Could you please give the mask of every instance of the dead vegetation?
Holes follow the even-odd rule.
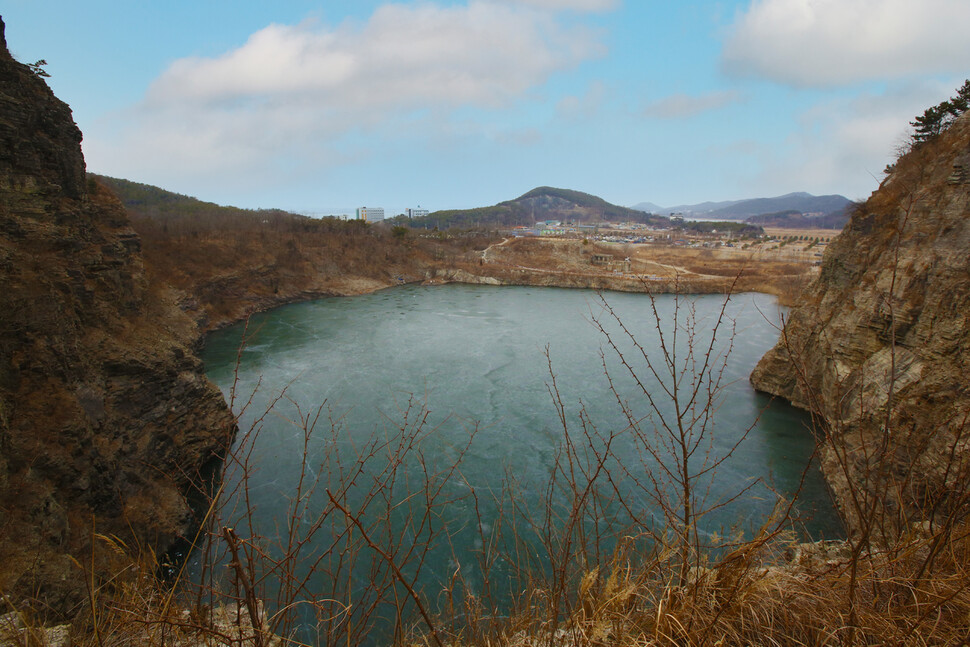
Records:
[[[775,295],[786,305],[793,304],[800,291],[817,275],[812,262],[783,260],[773,255],[737,250],[679,247],[666,244],[607,244],[578,240],[535,238],[517,238],[492,246],[485,253],[483,267],[472,270],[513,283],[561,285],[626,291],[663,293],[683,292],[700,293],[726,293],[730,291],[757,291]],[[593,263],[593,255],[605,255],[617,262],[597,265]]]
[[[280,211],[249,211],[201,203],[194,211],[164,211],[129,207],[132,224],[140,237],[146,264],[156,282],[171,285],[182,292],[182,307],[195,314],[204,330],[244,319],[250,313],[287,302],[325,295],[368,291],[402,282],[421,281],[432,268],[476,263],[481,250],[498,238],[486,232],[421,236],[407,231],[401,235],[389,228],[333,218],[312,219]]]
[[[395,434],[373,437],[349,453],[337,451],[341,428],[324,403],[309,411],[288,405],[285,392],[265,415],[286,415],[304,441],[303,464],[290,491],[285,528],[256,528],[247,487],[252,444],[261,416],[230,453],[222,488],[216,491],[194,544],[201,576],[159,580],[156,558],[107,536],[94,542],[102,552],[124,556],[113,571],[77,565],[89,582],[89,603],[75,626],[78,645],[167,644],[271,645],[275,644],[582,645],[936,645],[965,643],[970,635],[970,465],[965,450],[967,418],[947,420],[947,462],[936,465],[950,487],[943,498],[924,491],[926,506],[914,511],[898,504],[921,488],[920,466],[938,430],[919,428],[907,439],[891,408],[869,415],[880,420],[875,433],[862,438],[836,417],[817,430],[821,450],[845,478],[842,502],[850,528],[843,543],[797,544],[791,503],[780,499],[775,514],[753,533],[711,540],[697,531],[699,522],[718,502],[709,498],[704,476],[717,471],[726,457],[711,450],[710,439],[723,367],[733,335],[729,320],[704,330],[693,318],[686,298],[672,330],[665,327],[660,347],[646,349],[626,333],[621,320],[600,329],[627,376],[656,379],[662,387],[641,390],[649,418],[618,397],[629,423],[624,429],[603,429],[584,415],[570,420],[550,374],[552,404],[560,414],[562,441],[545,491],[524,493],[510,473],[499,493],[461,488],[464,451],[443,462],[423,449],[423,440],[433,433],[419,399],[403,406]],[[631,274],[651,272],[687,290],[707,284],[727,293],[750,289],[789,291],[812,275],[800,264],[764,261],[710,250],[648,249],[649,253],[576,242],[525,240],[452,252],[441,240],[427,239],[420,253],[481,273],[521,280],[525,273],[590,276],[586,258],[595,251],[632,260]],[[419,584],[422,572],[457,554],[458,529],[448,523],[448,508],[459,503],[477,511],[475,568],[457,568],[433,590]],[[633,437],[638,451],[618,451],[618,436]],[[661,399],[673,402],[675,414],[667,417],[653,405]],[[233,394],[234,410],[245,411],[249,396]],[[804,374],[799,377],[810,402],[813,386]],[[314,254],[303,240],[294,242],[301,254]],[[498,514],[483,518],[486,499]],[[651,501],[651,515],[633,500]],[[886,297],[892,321],[893,290]],[[325,535],[324,549],[311,539]]]
[[[463,449],[446,461],[425,452],[422,441],[434,433],[419,399],[404,404],[394,434],[374,436],[349,452],[338,450],[342,424],[324,404],[307,411],[281,393],[231,450],[221,487],[215,492],[195,543],[195,575],[180,570],[174,580],[159,578],[156,557],[95,533],[100,552],[118,560],[112,570],[77,565],[89,582],[90,603],[76,622],[75,645],[177,644],[264,645],[288,644],[559,645],[762,645],[959,644],[970,630],[970,537],[966,520],[970,480],[960,475],[962,497],[907,524],[862,482],[850,490],[860,518],[846,542],[796,544],[791,502],[779,499],[775,514],[752,534],[711,539],[698,532],[698,524],[708,512],[747,491],[712,500],[706,481],[741,444],[715,454],[710,442],[724,370],[734,338],[730,319],[702,325],[694,318],[688,298],[679,297],[675,326],[657,320],[660,347],[643,348],[608,308],[597,326],[625,374],[644,386],[640,404],[617,398],[629,426],[604,430],[586,416],[568,417],[550,365],[550,401],[560,415],[562,441],[545,491],[523,492],[510,473],[499,493],[462,487]],[[284,528],[268,529],[255,526],[248,480],[253,442],[266,415],[285,415],[304,442],[302,468],[292,479]],[[450,555],[459,563],[458,529],[449,523],[449,507],[461,504],[477,511],[475,566],[456,569],[433,590],[421,584],[421,575]],[[893,492],[896,462],[887,445],[872,448],[871,481]],[[823,447],[850,461],[847,438],[835,427],[822,437]],[[233,392],[230,400],[239,414],[251,406],[251,395]],[[954,451],[950,470],[968,475],[966,460]],[[620,450],[620,437],[632,438],[637,451]],[[673,415],[658,404],[671,401]]]

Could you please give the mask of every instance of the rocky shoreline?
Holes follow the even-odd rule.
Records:
[[[970,167],[970,115],[963,115],[948,131],[904,156],[874,194],[855,214],[824,256],[820,275],[791,312],[781,340],[759,363],[750,378],[755,387],[817,414],[836,443],[826,443],[822,453],[822,466],[849,526],[858,529],[865,513],[857,503],[860,486],[890,508],[899,528],[943,514],[963,496],[963,476],[970,449],[967,439],[967,421],[970,414],[970,387],[966,379],[970,354],[970,282],[966,260],[970,250],[970,184],[963,170]]]
[[[0,552],[0,591],[53,617],[70,617],[88,600],[78,563],[98,572],[110,572],[122,544],[160,555],[197,522],[188,502],[218,469],[236,428],[221,392],[208,381],[196,352],[202,334],[280,305],[322,297],[361,294],[408,283],[548,286],[651,293],[713,293],[784,290],[761,277],[669,277],[647,280],[635,276],[494,263],[472,253],[453,259],[380,257],[372,274],[330,267],[311,274],[294,265],[281,285],[264,265],[234,270],[179,286],[154,276],[143,243],[120,202],[106,189],[86,179],[79,132],[68,109],[29,67],[16,62],[7,51],[0,20],[0,262],[4,288],[0,295]],[[779,344],[763,358],[750,378],[755,387],[818,414],[831,441],[822,449],[822,466],[851,531],[866,528],[858,493],[891,511],[880,539],[899,529],[926,528],[964,503],[970,466],[970,384],[970,278],[966,261],[970,250],[970,120],[965,114],[945,134],[906,155],[826,251],[819,274],[794,308]],[[321,262],[328,250],[303,262]]]
[[[440,285],[450,283],[497,286],[526,286],[600,290],[604,291],[663,294],[727,294],[753,291],[776,295],[780,292],[764,282],[730,278],[713,278],[646,281],[636,276],[609,276],[601,274],[524,268],[518,269],[503,269],[489,273],[471,268],[437,268],[408,273],[396,281],[362,277],[347,276],[335,281],[324,281],[317,288],[264,296],[249,294],[239,300],[228,316],[220,317],[207,316],[199,311],[197,301],[189,295],[183,296],[183,309],[196,316],[201,335],[241,322],[256,312],[265,312],[284,305],[322,298],[361,295],[402,285]]]
[[[194,522],[186,499],[219,464],[235,427],[221,392],[208,381],[193,350],[198,334],[195,324],[176,305],[171,291],[148,280],[138,238],[117,198],[86,181],[79,133],[69,110],[28,67],[15,61],[7,51],[0,24],[0,268],[4,288],[0,293],[0,508],[0,590],[13,598],[31,600],[45,613],[67,616],[85,600],[83,578],[78,578],[78,560],[89,565],[109,563],[111,549],[96,537],[110,535],[125,543],[161,553]]]

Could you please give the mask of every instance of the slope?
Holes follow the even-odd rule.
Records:
[[[198,337],[193,322],[176,307],[168,289],[150,281],[144,270],[141,243],[119,202],[106,189],[86,180],[78,130],[67,105],[57,100],[41,78],[9,56],[0,25],[0,281],[0,474],[0,591],[19,602],[32,597],[40,608],[59,616],[75,609],[85,594],[76,559],[97,569],[111,553],[103,542],[95,542],[95,532],[158,552],[165,551],[193,522],[188,500],[215,470],[235,427],[221,394],[206,378],[192,349]]]
[[[457,227],[496,227],[531,226],[538,222],[551,220],[566,221],[576,224],[589,224],[603,222],[633,222],[662,225],[669,225],[669,219],[612,204],[596,196],[578,191],[548,187],[538,187],[513,200],[506,201],[493,206],[472,209],[439,211],[410,221],[411,226],[435,226],[440,228]]]
[[[750,378],[757,389],[781,396],[822,416],[838,445],[826,448],[822,463],[852,525],[864,524],[867,514],[858,501],[888,506],[898,531],[914,520],[931,518],[964,497],[969,456],[965,440],[970,406],[970,386],[965,379],[970,369],[970,280],[966,258],[970,255],[970,118],[965,114],[946,132],[902,157],[876,192],[854,212],[844,231],[827,249],[818,279],[808,288],[803,304],[792,311],[780,343],[763,358]],[[867,483],[865,497],[851,497],[846,493],[861,482]]]

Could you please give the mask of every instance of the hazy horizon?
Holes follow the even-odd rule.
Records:
[[[23,62],[47,59],[50,87],[73,108],[90,171],[150,184],[219,204],[321,212],[325,205],[382,206],[389,213],[420,205],[431,210],[492,205],[544,185],[580,190],[625,207],[644,202],[672,205],[783,195],[795,191],[866,198],[907,133],[909,120],[962,85],[970,44],[960,27],[970,22],[970,4],[957,0],[707,0],[689,3],[637,3],[614,0],[481,0],[389,3],[372,0],[295,1],[279,5],[238,5],[225,0],[130,3],[11,0],[2,11],[10,53]]]

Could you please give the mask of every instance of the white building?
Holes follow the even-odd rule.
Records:
[[[356,210],[357,218],[359,220],[363,220],[369,222],[376,222],[383,221],[385,217],[383,208],[375,208],[361,207]]]
[[[407,214],[408,218],[414,218],[421,217],[429,215],[429,211],[426,209],[421,209],[420,206],[416,209],[407,208]]]

